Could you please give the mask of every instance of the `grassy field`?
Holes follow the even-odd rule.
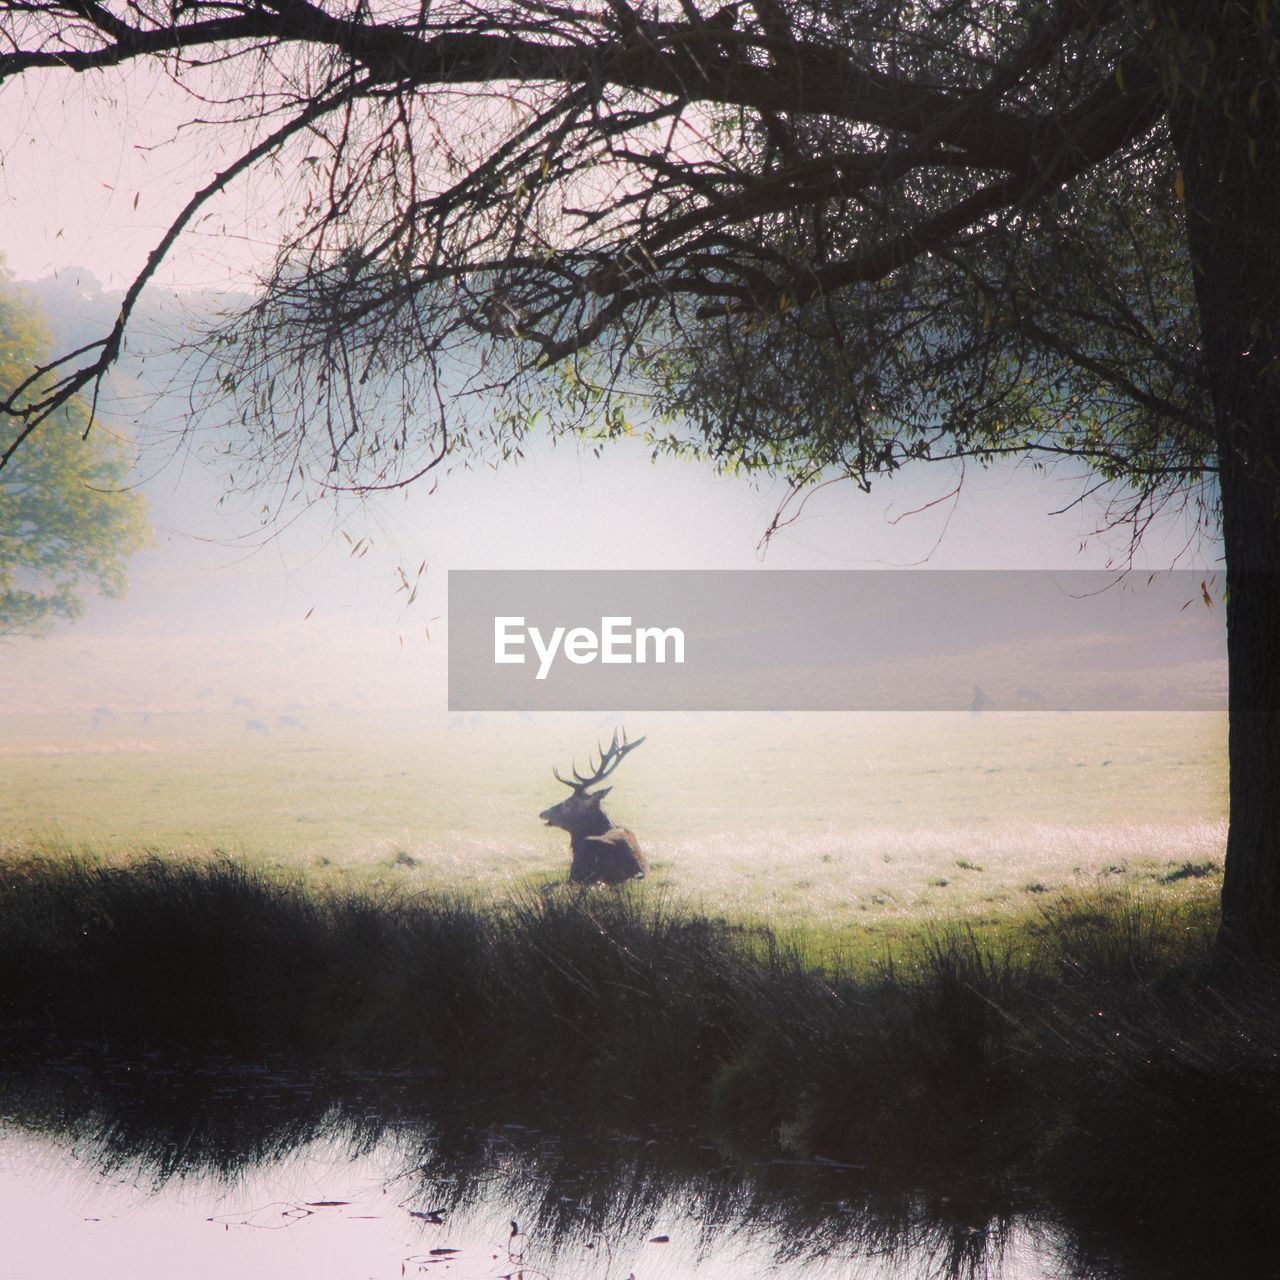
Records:
[[[647,716],[627,721],[631,733],[649,738],[612,779],[609,815],[641,836],[658,887],[713,913],[841,930],[851,923],[891,929],[895,920],[964,913],[973,918],[1033,903],[1039,894],[1081,890],[1100,882],[1173,894],[1220,862],[1225,829],[1225,718],[1199,713],[1003,715]],[[565,793],[550,772],[579,758],[614,721],[568,714],[529,721],[495,715],[425,724],[419,718],[344,712],[297,714],[306,727],[248,733],[241,714],[118,716],[92,726],[85,716],[10,717],[0,722],[0,842],[9,847],[94,851],[111,857],[149,851],[200,854],[216,850],[262,865],[304,870],[323,879],[385,880],[410,888],[458,887],[496,893],[564,878],[568,862],[567,837],[540,825],[537,813]]]

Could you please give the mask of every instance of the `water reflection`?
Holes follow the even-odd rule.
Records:
[[[187,1275],[220,1275],[233,1265],[239,1278],[288,1275],[272,1237],[290,1236],[289,1258],[308,1276],[426,1274],[600,1280],[698,1274],[705,1279],[762,1275],[785,1265],[789,1277],[867,1276],[896,1280],[1029,1280],[1033,1277],[1203,1275],[1206,1268],[1183,1248],[1163,1259],[1157,1246],[1085,1229],[1023,1189],[921,1169],[905,1184],[859,1167],[813,1161],[732,1159],[703,1136],[683,1128],[632,1130],[620,1119],[497,1117],[490,1098],[485,1117],[430,1083],[406,1075],[311,1076],[217,1062],[103,1061],[88,1049],[5,1074],[3,1093],[4,1140],[0,1145],[0,1214],[41,1222],[40,1259],[63,1247],[65,1267],[47,1265],[32,1275],[75,1274],[79,1234],[89,1242],[95,1276],[115,1275],[104,1243],[125,1254],[118,1274],[147,1280],[138,1249],[102,1222],[141,1224],[147,1240],[178,1230]],[[66,1204],[61,1227],[50,1206]]]

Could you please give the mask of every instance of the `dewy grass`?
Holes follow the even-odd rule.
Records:
[[[1269,973],[1226,991],[1211,984],[1212,892],[1201,882],[1164,900],[1098,893],[1005,917],[999,927],[923,927],[819,961],[805,936],[706,917],[648,892],[546,888],[495,902],[444,894],[313,886],[220,859],[198,863],[149,858],[117,866],[78,856],[0,861],[0,1021],[13,1047],[88,1038],[118,1053],[220,1054],[310,1066],[407,1068],[452,1091],[572,1107],[575,1115],[683,1117],[742,1149],[826,1155],[881,1168],[957,1167],[1001,1178],[1050,1181],[1065,1194],[1156,1218],[1185,1212],[1189,1202],[1230,1222],[1260,1211],[1280,1193],[1280,985]],[[1229,1173],[1249,1168],[1247,1189]]]

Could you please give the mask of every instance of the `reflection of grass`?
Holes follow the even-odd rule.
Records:
[[[899,1168],[933,1163],[1050,1181],[1067,1195],[1151,1218],[1197,1210],[1236,1221],[1280,1191],[1280,1039],[1277,985],[1260,973],[1241,989],[1215,990],[1208,982],[1213,890],[1199,877],[1140,899],[1111,892],[1058,901],[1042,912],[986,916],[987,925],[904,929],[889,947],[878,934],[817,967],[811,938],[704,917],[650,892],[548,890],[482,903],[452,895],[318,888],[223,861],[198,864],[143,860],[125,867],[65,858],[0,863],[0,1023],[15,1043],[56,1033],[145,1053],[173,1047],[260,1062],[273,1054],[305,1064],[407,1068],[483,1094],[539,1096],[585,1110],[693,1119],[752,1149],[788,1148]]]

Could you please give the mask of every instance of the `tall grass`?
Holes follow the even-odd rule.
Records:
[[[13,1046],[91,1039],[117,1053],[215,1053],[308,1066],[406,1068],[436,1083],[440,1091],[550,1103],[578,1115],[678,1118],[715,1130],[725,1143],[755,1152],[814,1153],[915,1176],[941,1166],[990,1184],[1032,1181],[1090,1212],[1132,1214],[1177,1230],[1193,1205],[1228,1226],[1263,1220],[1280,1193],[1280,982],[1264,971],[1228,991],[1210,981],[1211,894],[1169,905],[1104,896],[1056,903],[1009,925],[996,942],[962,928],[924,932],[870,963],[865,954],[814,966],[801,940],[713,919],[641,893],[558,889],[491,904],[456,896],[310,888],[226,861],[191,863],[147,860],[116,867],[81,857],[0,861],[0,1022]]]

